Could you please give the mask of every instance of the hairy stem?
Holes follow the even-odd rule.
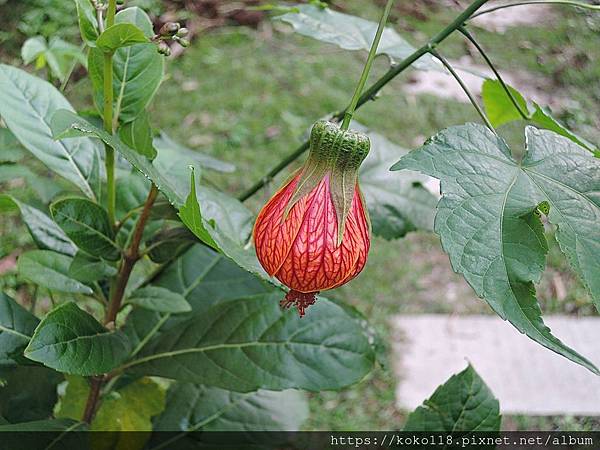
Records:
[[[343,121],[341,125],[341,130],[346,130],[348,129],[357,105],[361,93],[362,93],[372,66],[382,34],[385,28],[394,0],[388,0],[385,7],[378,25],[375,36],[370,49],[367,60],[364,67],[360,78],[350,103],[344,113]]]
[[[494,74],[501,85],[506,94],[521,116],[525,120],[529,119],[529,115],[527,112],[523,111],[521,107],[496,68],[484,50],[479,44],[474,37],[468,30],[463,27],[460,27],[459,30],[475,47],[481,55]]]
[[[482,15],[486,14],[502,9],[512,7],[525,5],[540,4],[550,4],[568,6],[578,7],[595,11],[600,11],[600,5],[594,5],[577,1],[565,0],[526,0],[522,1],[497,5],[481,11],[475,14],[470,17],[472,19]]]
[[[409,67],[422,56],[429,52],[430,49],[434,48],[460,27],[480,8],[489,0],[475,0],[447,26],[434,36],[425,44],[419,48],[399,63],[394,65],[380,78],[366,90],[362,94],[357,101],[356,108],[357,109],[367,102],[375,98],[376,94],[387,84],[393,79]],[[286,167],[304,153],[309,147],[309,143],[305,142],[287,156],[274,168],[270,171],[251,187],[239,196],[239,200],[243,201],[249,198],[269,182],[274,177]],[[345,110],[334,115],[332,119],[339,120],[345,116]]]
[[[430,53],[441,61],[458,83],[467,96],[469,100],[485,124],[491,131],[495,133],[494,127],[493,126],[485,113],[481,108],[477,101],[466,85],[448,61],[443,57],[435,50],[431,48]]]

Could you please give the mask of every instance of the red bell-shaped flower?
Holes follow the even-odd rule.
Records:
[[[283,307],[296,306],[302,317],[307,307],[315,303],[316,293],[343,285],[359,274],[365,265],[370,245],[370,224],[366,207],[358,185],[358,169],[370,150],[370,141],[366,135],[352,131],[342,130],[335,124],[319,120],[312,128],[310,139],[310,153],[306,162],[265,205],[257,217],[254,229],[254,240],[258,259],[266,271],[291,289],[281,303]]]

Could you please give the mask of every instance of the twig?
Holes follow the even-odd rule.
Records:
[[[430,53],[441,61],[458,83],[467,96],[469,100],[478,113],[485,124],[492,132],[496,133],[494,128],[485,113],[480,106],[466,85],[448,61],[443,57],[435,50],[431,48]]]
[[[393,66],[380,78],[363,93],[357,102],[356,109],[360,108],[364,104],[369,101],[374,99],[377,93],[387,84],[393,79],[409,67],[416,61],[435,47],[461,26],[480,8],[489,0],[475,0],[446,27],[433,37],[425,44],[416,50],[410,55],[399,63]],[[309,147],[308,141],[301,145],[286,157],[274,168],[270,171],[251,187],[239,196],[239,200],[244,201],[253,195],[264,186],[274,177],[292,162],[304,153]],[[344,117],[346,111],[344,110],[332,116],[332,120],[339,120]]]
[[[479,44],[471,33],[464,27],[460,27],[459,30],[475,47],[481,55],[494,74],[512,103],[515,107],[523,119],[526,120],[530,118],[528,113],[524,112],[511,91],[507,85],[502,78],[500,74],[484,50]]]

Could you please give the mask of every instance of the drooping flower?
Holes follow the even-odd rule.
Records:
[[[258,259],[266,271],[291,289],[280,304],[285,308],[296,306],[300,315],[304,315],[307,307],[315,303],[317,294],[321,291],[335,288],[346,283],[358,275],[365,266],[370,245],[370,224],[367,210],[358,183],[358,169],[370,150],[370,141],[366,135],[354,131],[342,130],[334,123],[319,121],[312,127],[310,139],[310,152],[306,162],[265,205],[259,214],[254,227],[254,240]]]

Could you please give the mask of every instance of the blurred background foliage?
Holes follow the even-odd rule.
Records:
[[[269,14],[252,8],[258,1],[128,0],[127,6],[138,4],[152,14],[157,27],[169,20],[184,21],[193,34],[193,45],[184,52],[175,49],[166,80],[151,110],[153,124],[189,147],[237,164],[238,171],[233,175],[210,175],[206,182],[240,193],[300,143],[308,126],[317,119],[346,105],[366,56],[362,53],[349,52],[291,33],[287,25],[267,20]],[[524,82],[515,86],[552,99],[556,116],[577,133],[596,143],[600,142],[600,57],[596,40],[600,34],[600,14],[554,7],[536,23],[516,24],[505,29],[473,28],[478,39],[499,68]],[[360,309],[388,340],[392,338],[387,320],[395,314],[420,313],[488,314],[490,309],[474,295],[463,279],[453,273],[435,235],[419,232],[391,243],[375,238],[367,268],[356,281],[331,293]],[[417,89],[423,81],[415,71],[408,71],[385,88],[378,100],[363,107],[356,119],[403,147],[414,148],[439,129],[478,119],[470,104]],[[365,382],[344,392],[312,394],[311,415],[305,429],[398,429],[406,414],[395,407],[393,366],[376,369]],[[0,61],[22,66],[20,51],[25,39],[33,37],[56,38],[80,46],[73,2],[61,0],[0,0]],[[545,314],[595,315],[587,294],[551,239],[549,266],[538,290]],[[429,0],[418,2],[397,2],[390,22],[410,43],[419,44],[450,21],[467,2],[450,0]],[[31,288],[16,277],[14,270],[17,249],[31,246],[25,228],[15,216],[0,218],[0,287],[8,287],[26,298]],[[43,204],[51,194],[47,170],[33,162],[27,171],[3,160],[0,166],[0,185],[2,192],[16,192],[34,204]],[[519,417],[504,418],[504,429],[556,429],[579,430],[599,429],[598,419],[582,417]],[[474,51],[457,33],[439,48],[445,56],[465,64],[483,64]],[[66,95],[77,108],[86,109],[93,105],[84,69],[79,68],[66,88]],[[330,1],[336,9],[376,21],[383,2],[379,0]],[[522,148],[523,123],[510,123],[499,130],[515,149]],[[281,176],[247,203],[255,212],[286,175]],[[372,79],[386,70],[387,63],[378,58]]]

